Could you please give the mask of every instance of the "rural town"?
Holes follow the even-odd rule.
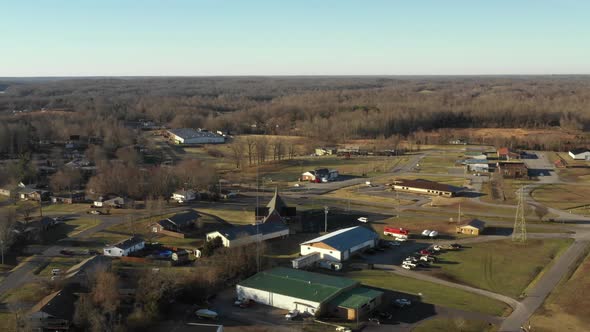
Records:
[[[590,187],[590,67],[564,72],[549,66],[555,59],[543,56],[534,64],[548,69],[537,73],[515,56],[525,73],[491,69],[466,73],[444,61],[458,50],[431,58],[433,72],[402,71],[424,59],[412,52],[380,46],[391,59],[389,67],[353,47],[376,46],[372,37],[386,38],[360,17],[358,31],[371,34],[366,41],[349,28],[351,45],[340,56],[332,53],[340,36],[319,21],[324,20],[339,27],[347,15],[388,15],[407,22],[397,10],[408,11],[418,21],[419,5],[376,3],[373,9],[346,2],[339,8],[305,2],[297,5],[232,4],[227,12],[216,4],[173,2],[169,6],[131,1],[118,5],[110,1],[91,9],[75,3],[43,4],[30,14],[36,19],[59,11],[68,24],[89,21],[78,33],[55,22],[16,34],[54,47],[39,61],[14,39],[7,39],[7,65],[0,63],[0,331],[324,332],[455,331],[515,332],[587,331],[590,317]],[[590,33],[588,22],[574,14],[590,7],[572,4],[557,11],[573,17],[569,26]],[[228,26],[199,41],[179,42],[190,33],[213,28],[212,16]],[[442,44],[422,31],[408,30],[417,48]],[[452,17],[465,24],[464,15],[478,15],[475,7],[466,9],[451,1]],[[277,26],[238,25],[246,14]],[[279,48],[299,44],[303,63]],[[293,18],[307,16],[316,33],[294,23]],[[475,29],[490,38],[506,34],[477,25]],[[9,5],[19,17],[29,9],[24,3]],[[401,24],[384,20],[382,28],[393,29]],[[534,10],[547,14],[553,10],[543,4]],[[142,43],[153,38],[161,44],[155,48]],[[86,48],[93,37],[102,49]],[[474,42],[460,49],[489,47]],[[65,40],[43,39],[62,32]],[[344,71],[342,64],[368,71]],[[41,69],[51,61],[59,71]],[[390,35],[404,46],[406,37]],[[273,50],[257,42],[259,38],[274,46]],[[296,39],[309,33],[318,39]],[[317,63],[331,70],[315,71]],[[429,3],[447,14],[450,9]],[[154,29],[147,17],[163,27]],[[112,20],[112,28],[97,19]],[[289,43],[281,31],[294,37]],[[344,17],[328,17],[335,11]]]

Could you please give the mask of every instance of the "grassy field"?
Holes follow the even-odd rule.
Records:
[[[43,284],[36,282],[33,282],[24,284],[20,287],[12,289],[3,296],[2,299],[4,302],[11,303],[17,303],[22,302],[35,303],[39,301],[46,296],[50,294],[50,290]]]
[[[47,277],[51,276],[52,269],[56,268],[61,269],[62,273],[64,273],[71,267],[81,262],[84,259],[79,257],[78,258],[72,257],[53,257],[46,267],[39,271],[38,275],[43,277]]]
[[[517,192],[522,186],[535,183],[535,181],[523,179],[516,179],[505,178],[503,181],[503,188],[499,188],[503,194],[503,199],[497,199],[497,200],[492,197],[492,185],[490,181],[483,183],[482,188],[482,193],[484,194],[481,198],[482,201],[486,202],[504,204],[516,205],[518,201]]]
[[[4,332],[13,332],[17,331],[16,322],[16,317],[14,313],[6,312],[0,312],[0,330]]]
[[[442,278],[513,297],[519,297],[524,290],[548,264],[568,247],[572,243],[573,239],[529,239],[526,244],[514,243],[510,240],[501,240],[471,244],[466,248],[460,251],[450,251],[440,255],[442,261],[436,265],[441,268],[432,274]]]
[[[199,212],[213,215],[222,219],[232,224],[253,224],[255,220],[254,215],[254,209],[231,210],[226,207],[222,206],[207,208],[199,208]],[[267,200],[261,199],[261,205],[262,203],[266,204]]]
[[[323,196],[345,200],[352,200],[365,202],[372,203],[376,202],[379,203],[388,203],[394,206],[401,205],[401,206],[413,204],[412,200],[396,199],[393,194],[387,197],[365,194],[358,190],[366,187],[366,185],[362,184],[333,191]]]
[[[445,151],[436,151],[430,153],[420,161],[417,171],[425,173],[445,174],[449,174],[449,169],[453,168],[456,169],[455,171],[461,170],[459,173],[463,173],[462,172],[462,167],[455,166],[455,162],[460,159],[464,158],[464,151],[460,150],[449,150]]]
[[[81,232],[91,228],[99,224],[100,223],[96,218],[88,217],[80,217],[82,218],[78,218],[71,220],[67,221],[66,224],[76,227],[72,230],[68,234],[69,237],[73,236]]]
[[[546,332],[555,331],[583,331],[587,330],[590,323],[590,256],[587,256],[577,269],[569,278],[565,278],[552,292],[543,305],[532,317],[530,321],[534,331]]]
[[[461,290],[397,275],[386,271],[373,270],[352,271],[346,274],[347,277],[357,280],[366,285],[383,289],[416,295],[421,294],[422,302],[469,311],[481,312],[487,314],[500,316],[508,312],[509,308],[504,303]]]
[[[544,185],[537,188],[532,192],[532,196],[537,202],[550,207],[578,214],[590,216],[590,186],[571,186],[563,184],[552,184],[548,185]]]
[[[490,332],[497,331],[497,327],[493,325],[490,326],[487,322],[474,320],[467,320],[459,318],[452,319],[448,318],[434,318],[426,321],[413,328],[411,332]]]

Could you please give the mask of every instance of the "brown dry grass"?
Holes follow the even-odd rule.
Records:
[[[569,279],[557,287],[546,300],[544,304],[533,316],[531,320],[531,324],[535,331],[586,331],[590,322],[590,256],[588,256]]]

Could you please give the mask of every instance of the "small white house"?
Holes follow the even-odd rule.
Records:
[[[583,160],[590,161],[590,149],[582,148],[577,148],[579,149],[574,149],[570,151],[568,153],[571,158],[575,160]]]
[[[339,262],[347,260],[356,253],[376,246],[380,237],[373,230],[360,226],[356,226],[338,230],[300,244],[300,254],[303,256],[313,253],[319,253],[322,259]]]
[[[190,190],[181,190],[173,193],[171,197],[171,199],[179,203],[181,203],[189,201],[196,199],[196,193],[194,190],[188,189]]]
[[[140,250],[145,247],[145,241],[138,237],[132,237],[128,239],[118,243],[112,246],[105,247],[103,250],[103,254],[106,256],[117,257],[127,256],[132,253]]]

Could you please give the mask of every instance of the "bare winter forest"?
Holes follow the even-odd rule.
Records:
[[[11,79],[0,80],[0,153],[10,154],[26,152],[34,141],[67,139],[70,135],[104,137],[104,148],[113,151],[132,142],[133,138],[123,125],[125,121],[150,120],[167,127],[200,127],[229,131],[236,134],[262,134],[299,135],[337,142],[348,139],[400,137],[447,128],[559,128],[583,131],[590,129],[590,76],[549,76],[513,77],[284,77],[184,78]]]

